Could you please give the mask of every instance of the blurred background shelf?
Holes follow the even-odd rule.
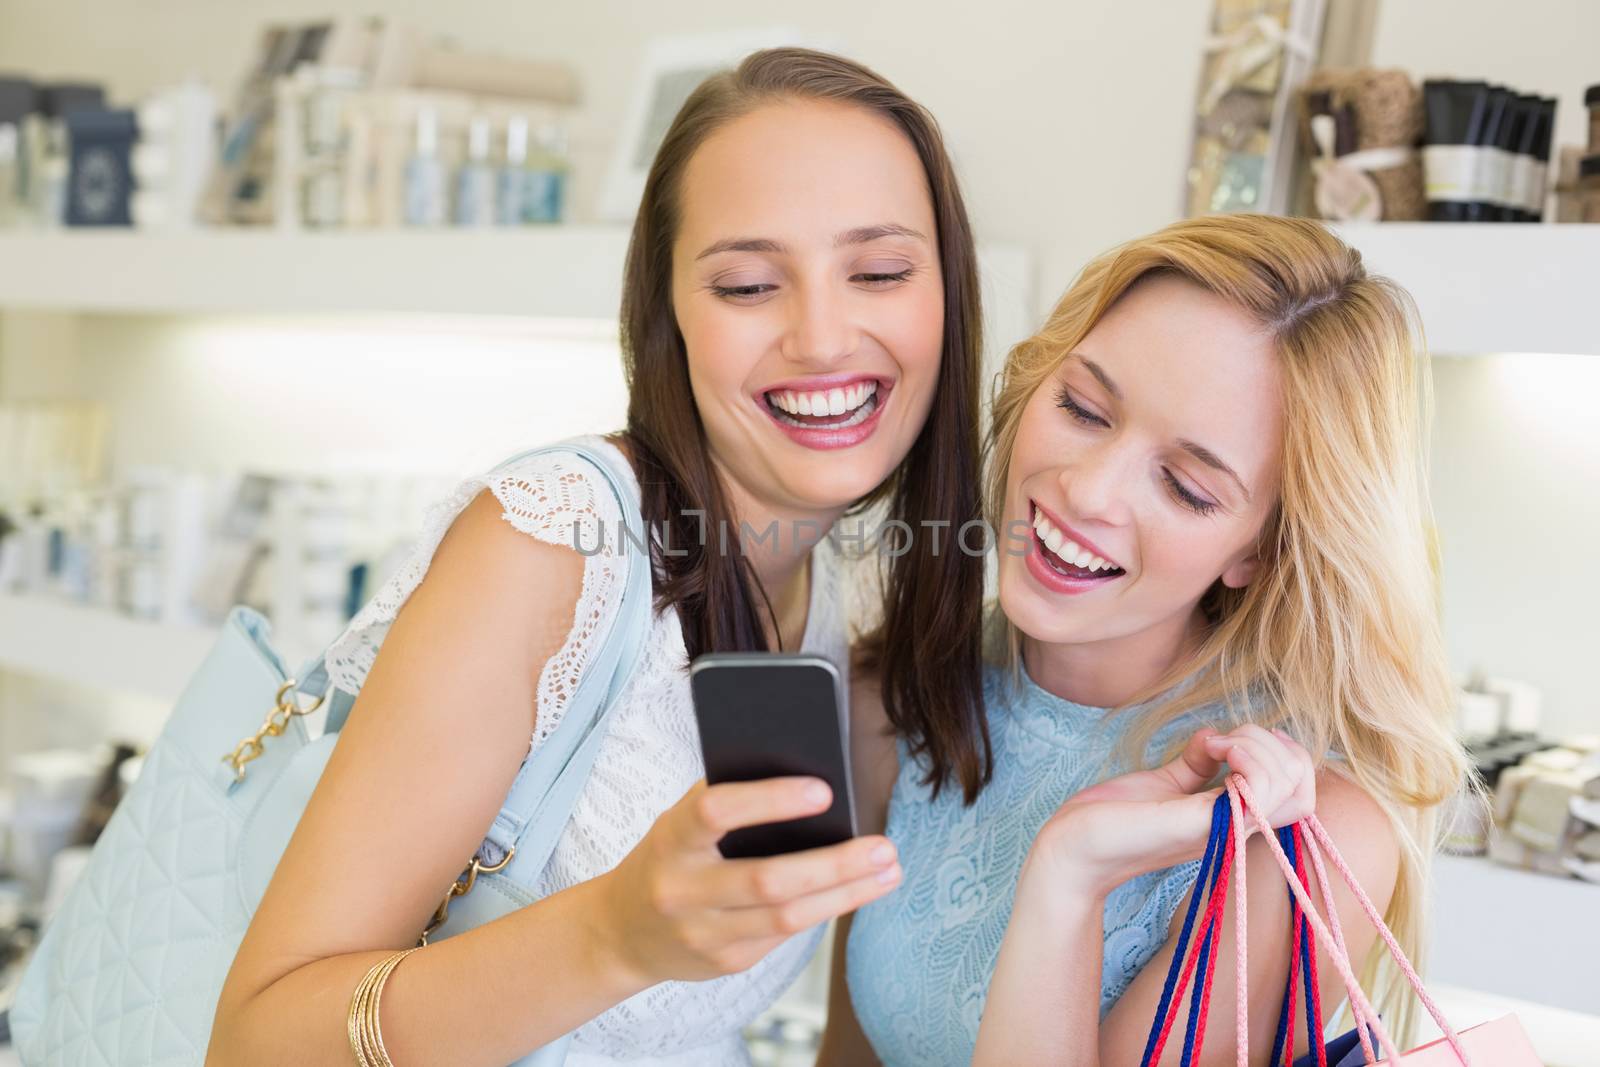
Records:
[[[312,232],[202,230],[173,234],[126,232],[55,232],[0,235],[0,307],[86,313],[281,314],[416,312],[615,322],[628,230],[615,226],[552,226],[519,230]],[[1589,311],[1595,274],[1600,268],[1600,225],[1344,224],[1337,231],[1361,250],[1369,266],[1406,286],[1417,300],[1433,353],[1454,355],[1508,352],[1600,353],[1600,330]],[[986,269],[1006,265],[1014,250],[985,247]],[[1034,293],[1024,295],[1031,316]]]
[[[1427,961],[1427,980],[1588,1015],[1593,1025],[1594,1051],[1600,1054],[1600,982],[1595,979],[1595,961],[1600,958],[1600,887],[1574,878],[1561,878],[1500,866],[1481,857],[1440,856],[1435,863],[1433,905],[1434,934]]]
[[[1516,352],[1600,354],[1600,325],[1592,314],[1595,280],[1600,269],[1600,225],[1396,223],[1342,224],[1335,231],[1360,250],[1368,267],[1406,286],[1417,302],[1432,354],[1467,355]]]
[[[0,307],[85,312],[295,314],[409,312],[616,321],[628,229],[608,226],[547,226],[515,230],[318,232],[230,230],[163,233],[87,231],[6,234],[0,237]]]
[[[207,627],[170,625],[139,620],[112,611],[39,596],[0,594],[0,669],[169,702],[175,700],[216,639],[216,632]]]

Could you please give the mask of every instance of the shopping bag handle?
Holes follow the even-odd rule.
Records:
[[[1365,1036],[1365,1026],[1371,1026],[1386,1060],[1398,1065],[1400,1054],[1383,1023],[1361,989],[1341,936],[1335,937],[1315,909],[1267,819],[1257,807],[1248,783],[1236,773],[1225,781],[1232,813],[1234,861],[1240,872],[1235,893],[1238,997],[1237,1010],[1238,1067],[1248,1067],[1247,925],[1246,882],[1243,865],[1246,834],[1244,815],[1248,814],[1270,850],[1322,948],[1327,951],[1346,986],[1369,1064],[1372,1060],[1372,1050]],[[1403,974],[1439,1028],[1464,1067],[1471,1067],[1471,1062],[1455,1031],[1451,1028],[1398,943],[1314,813],[1302,820],[1306,840],[1330,916],[1338,922],[1318,847],[1323,850],[1354,895]]]

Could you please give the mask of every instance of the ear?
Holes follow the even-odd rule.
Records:
[[[1227,587],[1236,589],[1243,588],[1253,581],[1261,569],[1262,561],[1259,555],[1253,549],[1229,565],[1221,575],[1219,580]]]

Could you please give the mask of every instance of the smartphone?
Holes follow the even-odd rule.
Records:
[[[756,653],[710,653],[696,658],[690,668],[691,689],[708,783],[737,782],[800,775],[823,779],[832,788],[832,806],[815,816],[731,831],[718,844],[726,858],[762,857],[826,846],[850,839],[856,834],[849,759],[847,706],[840,672],[827,658],[812,654]]]

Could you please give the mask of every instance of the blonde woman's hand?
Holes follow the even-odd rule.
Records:
[[[1210,833],[1212,805],[1221,790],[1210,786],[1224,765],[1244,778],[1272,826],[1284,826],[1304,818],[1315,809],[1315,765],[1304,748],[1284,733],[1251,724],[1225,734],[1203,728],[1192,737],[1178,757],[1160,768],[1121,775],[1073,795],[1049,820],[1037,835],[1023,874],[1052,887],[1071,887],[1091,895],[1102,895],[1136,875],[1198,857]]]
[[[883,836],[862,837],[831,846],[767,858],[723,859],[716,843],[733,829],[801,818],[827,810],[832,791],[818,779],[794,777],[709,786],[702,780],[660,818],[628,856],[603,879],[603,915],[614,955],[645,985],[671,979],[703,980],[748,969],[789,937],[887,894],[898,884],[901,874],[894,846]]]

